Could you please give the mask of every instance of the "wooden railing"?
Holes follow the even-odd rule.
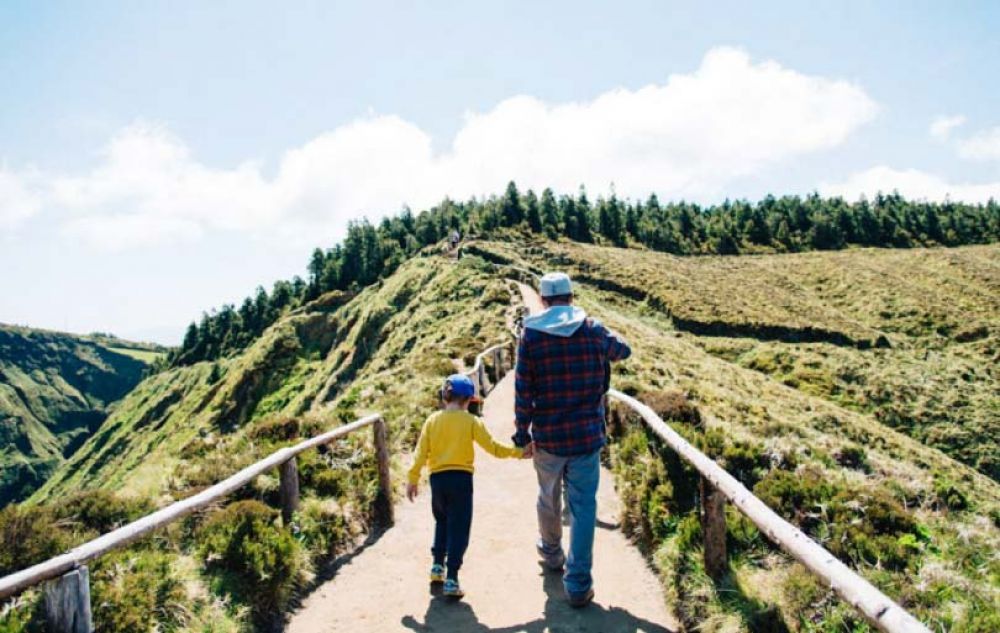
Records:
[[[477,390],[477,396],[484,399],[496,385],[514,366],[515,349],[513,340],[491,346],[476,356],[473,367],[463,372],[475,383]]]
[[[701,518],[706,572],[715,579],[725,574],[727,566],[725,504],[727,500],[755,524],[769,540],[804,565],[814,574],[824,580],[839,597],[859,611],[871,624],[880,630],[892,633],[930,632],[927,628],[896,603],[807,535],[778,515],[717,463],[689,443],[668,425],[650,408],[634,398],[613,389],[607,395],[638,413],[649,428],[683,459],[700,473]]]
[[[305,451],[328,443],[368,426],[372,426],[378,469],[379,492],[375,502],[375,519],[380,525],[390,525],[393,520],[392,492],[386,422],[380,414],[373,414],[346,425],[277,451],[196,495],[182,500],[77,547],[63,554],[0,579],[0,600],[19,593],[32,586],[48,581],[44,590],[44,608],[48,630],[60,633],[89,633],[93,630],[90,603],[89,574],[85,563],[129,544],[158,529],[195,512],[232,493],[268,470],[278,467],[280,475],[280,494],[283,517],[288,524],[299,505],[299,482],[296,457]]]

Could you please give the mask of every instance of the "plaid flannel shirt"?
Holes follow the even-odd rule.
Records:
[[[599,449],[605,444],[605,422],[604,397],[610,385],[610,362],[628,358],[632,351],[624,340],[592,318],[588,318],[572,336],[562,337],[530,329],[524,329],[519,343],[515,376],[515,402],[516,432],[512,439],[516,446],[525,446],[533,440],[538,448],[560,456],[583,455]]]

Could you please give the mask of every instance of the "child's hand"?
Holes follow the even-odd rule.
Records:
[[[524,447],[523,452],[521,456],[522,459],[529,459],[533,457],[534,453],[534,442],[531,442]]]
[[[407,483],[406,493],[407,499],[412,503],[418,494],[419,490],[417,484]]]

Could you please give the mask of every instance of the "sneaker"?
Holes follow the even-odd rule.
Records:
[[[444,584],[443,592],[443,596],[457,600],[462,598],[465,594],[461,588],[457,580],[451,579],[447,579]]]
[[[550,553],[546,547],[543,541],[539,540],[536,544],[536,550],[546,568],[552,571],[558,571],[564,568],[566,558],[561,548],[554,554]]]
[[[572,593],[568,594],[569,602],[570,606],[574,608],[581,608],[587,606],[593,601],[595,593],[592,588],[583,593],[577,594]]]
[[[434,564],[431,568],[429,576],[431,584],[442,583],[445,581],[445,569],[443,565],[438,564]]]

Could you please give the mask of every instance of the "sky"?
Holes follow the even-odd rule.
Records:
[[[510,179],[525,187],[569,193],[584,185],[592,198],[614,190],[622,197],[711,202],[814,191],[851,198],[895,189],[910,198],[986,201],[1000,192],[1000,3],[922,2],[569,2],[45,2],[0,1],[0,322],[83,333],[100,331],[176,345],[187,323],[223,303],[238,303],[257,286],[304,273],[310,250],[339,242],[352,218],[379,219],[408,205],[419,211],[447,196],[458,199],[500,193]]]

